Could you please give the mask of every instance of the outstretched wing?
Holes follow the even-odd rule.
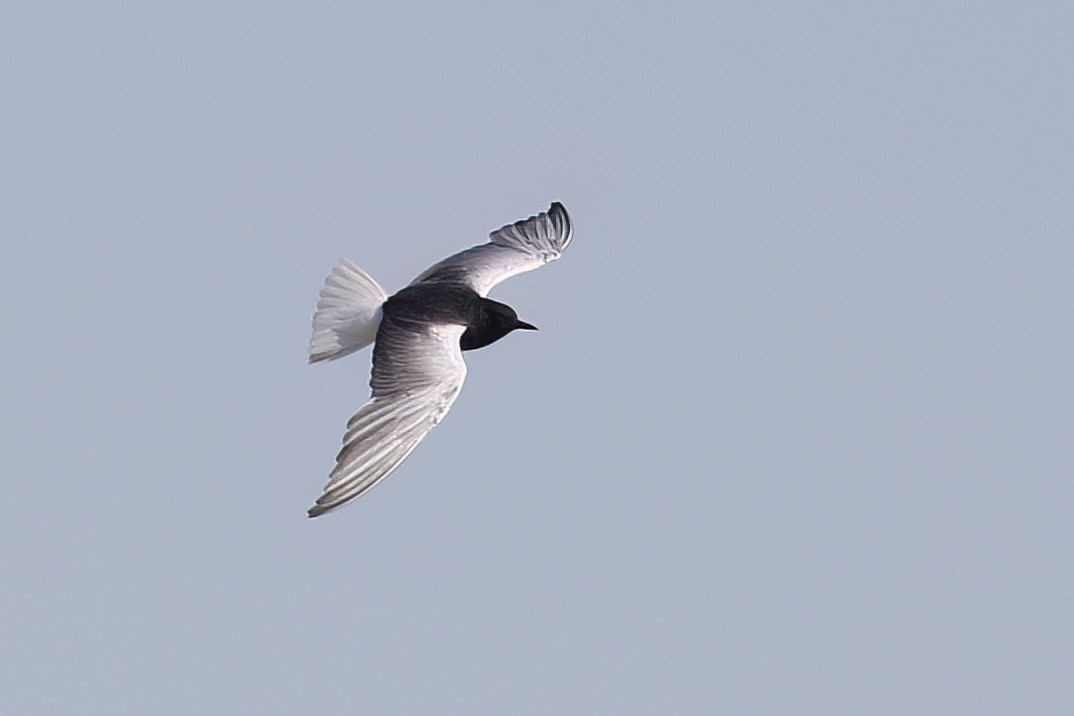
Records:
[[[572,228],[570,219],[563,205],[555,201],[547,211],[503,227],[490,234],[490,242],[462,251],[437,263],[418,276],[413,283],[428,281],[454,281],[469,284],[480,296],[486,296],[493,286],[509,277],[538,268],[560,257],[572,239]]]
[[[353,499],[390,474],[414,449],[447,412],[461,389],[467,369],[461,355],[460,340],[466,326],[409,323],[384,316],[377,334],[373,352],[372,397],[349,421],[337,461],[322,495],[308,512],[309,517],[316,517]]]

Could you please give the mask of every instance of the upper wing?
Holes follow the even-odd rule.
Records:
[[[453,255],[432,266],[416,278],[414,283],[425,281],[454,281],[466,283],[482,296],[486,296],[493,286],[509,277],[537,268],[560,257],[572,240],[572,225],[566,210],[559,202],[554,202],[547,211],[503,227],[491,233],[489,243],[476,246]]]
[[[308,512],[310,517],[316,517],[353,499],[391,473],[411,452],[448,411],[462,387],[467,370],[460,350],[460,338],[466,326],[413,324],[385,317],[381,322],[373,351],[372,397],[349,421],[337,462],[322,495]]]

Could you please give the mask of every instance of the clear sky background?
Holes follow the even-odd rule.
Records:
[[[0,521],[0,712],[7,714],[1064,714],[1074,713],[1074,12],[1068,2],[540,3],[6,3],[0,28],[0,114],[3,517]],[[368,351],[329,366],[306,366],[309,321],[323,279],[340,256],[350,257],[394,291],[442,256],[484,240],[487,231],[545,208],[560,199],[575,217],[575,240],[564,260],[501,285],[493,293],[541,328],[468,355],[469,381],[451,413],[394,476],[350,506],[313,522],[304,514],[325,483],[347,419],[368,396]]]

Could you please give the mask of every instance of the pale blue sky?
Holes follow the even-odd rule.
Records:
[[[1,380],[5,499],[0,528],[1,713],[9,714],[874,714],[1070,714],[1074,708],[1074,340],[1070,329],[1074,291],[1074,10],[1060,2],[366,4],[10,2],[0,26],[1,319],[7,348]],[[394,291],[431,263],[561,199],[576,219],[575,241],[563,261],[500,285],[493,295],[542,328],[468,355],[470,378],[453,411],[396,474],[351,506],[313,522],[304,516],[330,470],[347,417],[367,398],[368,351],[327,367],[304,364],[310,317],[324,276],[345,255]]]

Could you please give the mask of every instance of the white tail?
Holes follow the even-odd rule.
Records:
[[[385,291],[372,277],[351,261],[342,259],[325,281],[312,323],[313,331],[309,347],[309,362],[313,363],[336,359],[350,354],[372,343],[375,338],[382,314],[381,307],[388,297]]]

